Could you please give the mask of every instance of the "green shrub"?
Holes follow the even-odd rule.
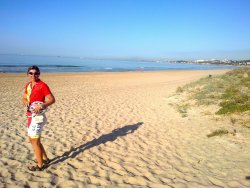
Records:
[[[229,131],[224,129],[218,129],[220,130],[216,130],[211,133],[207,135],[207,137],[220,136],[224,135],[229,133]]]
[[[241,104],[233,102],[227,102],[222,105],[222,108],[219,109],[216,113],[217,114],[224,114],[231,113],[240,112],[244,112],[250,110],[250,104]]]

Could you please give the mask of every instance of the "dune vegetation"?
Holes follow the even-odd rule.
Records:
[[[220,107],[216,114],[228,114],[232,113],[250,111],[250,68],[241,68],[239,69],[235,69],[226,73],[226,74],[218,76],[214,76],[210,75],[207,77],[191,83],[182,87],[177,87],[177,93],[181,93],[185,92],[189,94],[189,99],[195,99],[197,105],[205,105],[216,104],[220,106]]]
[[[208,115],[227,117],[229,118],[232,125],[237,123],[246,127],[250,129],[250,67],[242,67],[244,68],[235,69],[228,72],[222,75],[216,76],[210,75],[197,81],[190,83],[182,87],[178,87],[176,91],[177,96],[181,96],[179,101],[177,105],[177,109],[180,113],[183,118],[188,117],[188,111],[191,111],[191,108],[198,108],[202,106],[203,109],[209,109],[210,106],[213,106],[215,110],[212,112],[208,111],[204,111],[203,114]],[[219,135],[227,134],[227,131],[216,130],[213,134],[209,135],[208,137]]]

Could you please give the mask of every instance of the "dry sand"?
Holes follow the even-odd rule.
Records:
[[[23,74],[0,74],[0,187],[116,187],[204,187],[250,187],[250,141],[249,132],[240,132],[235,135],[209,138],[205,135],[222,126],[231,126],[229,121],[220,121],[205,115],[193,113],[184,119],[171,104],[171,97],[178,87],[205,76],[225,73],[227,70],[208,70],[206,71],[176,71],[117,73],[47,73],[41,74],[41,79],[48,83],[56,98],[56,102],[47,113],[49,123],[44,129],[42,141],[49,157],[53,160],[50,166],[42,172],[28,172],[27,167],[34,158],[31,146],[26,137],[26,123],[25,110],[22,106],[21,101],[27,77]]]

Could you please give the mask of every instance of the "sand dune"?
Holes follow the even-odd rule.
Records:
[[[206,135],[216,128],[230,123],[225,120],[217,121],[210,117],[194,112],[184,119],[170,104],[171,98],[177,87],[206,76],[225,73],[227,70],[209,70],[205,71],[173,71],[151,72],[105,73],[45,73],[41,75],[41,79],[48,83],[56,98],[56,102],[47,113],[49,123],[45,127],[42,140],[48,155],[52,160],[51,165],[42,172],[29,172],[27,168],[34,158],[31,146],[27,141],[25,124],[26,120],[25,110],[20,103],[27,78],[24,74],[0,74],[0,156],[0,187],[119,187],[216,187],[250,187],[250,141],[249,132],[236,134],[236,136],[230,136],[207,138]]]

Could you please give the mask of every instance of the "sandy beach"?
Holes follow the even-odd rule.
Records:
[[[49,85],[56,99],[56,103],[50,107],[47,113],[48,122],[43,132],[42,141],[48,155],[52,162],[48,168],[41,172],[29,172],[26,167],[34,160],[32,147],[27,141],[25,109],[22,105],[21,100],[24,90],[24,85],[28,80],[25,74],[16,73],[14,74],[0,73],[0,187],[114,187],[148,187],[152,188],[171,187],[207,187],[250,187],[250,132],[239,130],[235,136],[231,135],[208,138],[207,134],[220,127],[231,126],[230,122],[227,118],[220,120],[200,113],[201,110],[194,111],[187,117],[183,118],[171,104],[173,95],[178,87],[209,75],[224,74],[228,70],[200,70],[198,71],[168,71],[146,72],[104,73],[42,73],[40,78]]]

